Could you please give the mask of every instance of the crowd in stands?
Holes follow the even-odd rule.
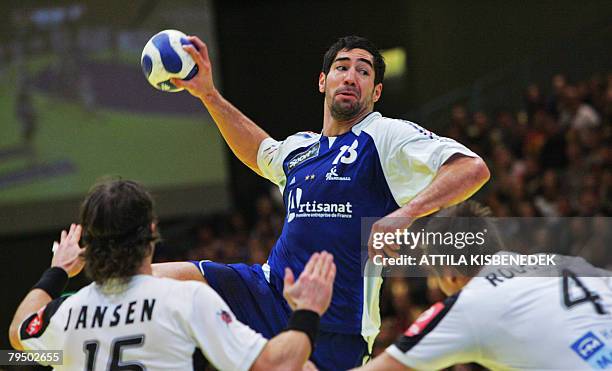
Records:
[[[586,81],[570,82],[564,75],[558,74],[553,77],[551,86],[529,85],[525,91],[523,109],[518,111],[500,109],[495,112],[469,111],[462,105],[452,106],[448,128],[439,134],[454,138],[485,158],[491,171],[491,181],[475,196],[490,207],[497,217],[609,216],[612,212],[612,73],[605,75],[597,75]],[[180,259],[200,260],[207,259],[222,262],[264,263],[283,225],[284,213],[282,205],[266,195],[257,200],[255,221],[249,224],[241,212],[215,216],[197,225],[193,230],[193,247],[177,256],[158,255],[158,261]],[[382,351],[426,309],[433,303],[445,299],[433,279],[387,278],[385,282],[381,299],[382,327],[375,346],[374,356]],[[455,366],[456,370],[476,370],[478,365]]]
[[[535,84],[527,87],[524,99],[524,109],[518,112],[502,110],[493,113],[478,111],[470,115],[464,107],[458,105],[452,108],[450,127],[446,135],[463,143],[487,160],[491,173],[491,180],[482,194],[496,216],[585,216],[608,215],[612,212],[612,154],[610,145],[612,137],[612,73],[605,78],[597,75],[588,80],[570,84],[564,75],[553,76],[550,95],[543,94],[543,88]]]

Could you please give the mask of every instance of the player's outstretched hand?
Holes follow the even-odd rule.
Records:
[[[53,267],[59,267],[63,269],[67,272],[69,277],[74,277],[84,268],[84,262],[80,255],[82,250],[79,245],[79,241],[82,233],[82,227],[77,224],[72,224],[68,232],[62,230],[60,237],[60,241],[55,250],[54,253],[51,265]]]
[[[290,306],[295,310],[304,309],[311,310],[321,315],[326,311],[330,304],[333,291],[333,285],[336,273],[336,267],[333,261],[333,255],[324,251],[312,255],[296,282],[293,273],[290,268],[285,269],[284,287],[283,294]]]
[[[183,45],[183,49],[192,56],[198,67],[198,72],[193,78],[187,81],[179,79],[171,79],[172,83],[178,87],[186,89],[189,93],[198,98],[203,99],[207,95],[213,93],[215,90],[212,74],[212,67],[206,44],[196,36],[189,36],[186,38],[194,45]]]

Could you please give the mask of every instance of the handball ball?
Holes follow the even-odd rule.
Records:
[[[197,74],[198,68],[194,60],[182,47],[184,45],[193,45],[187,38],[185,34],[176,30],[164,30],[153,36],[146,44],[143,50],[141,58],[141,66],[144,74],[149,83],[157,89],[168,92],[177,92],[184,89],[176,86],[170,81],[171,77],[185,80],[189,80]]]

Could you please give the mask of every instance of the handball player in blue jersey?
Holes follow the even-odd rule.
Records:
[[[223,297],[239,319],[269,338],[284,328],[291,312],[289,303],[282,298],[284,282],[293,280],[293,275],[285,276],[285,267],[299,275],[311,254],[324,249],[333,254],[337,269],[332,305],[320,321],[320,330],[312,359],[320,369],[347,369],[361,364],[369,353],[380,324],[378,302],[382,277],[363,277],[362,266],[367,257],[361,254],[361,218],[366,217],[382,218],[372,226],[370,233],[395,231],[408,226],[412,220],[467,199],[489,179],[489,172],[483,160],[467,148],[451,139],[440,137],[414,123],[385,117],[373,110],[382,93],[385,64],[381,55],[368,39],[350,35],[337,40],[325,54],[317,88],[324,96],[322,133],[300,132],[280,141],[274,139],[220,95],[213,84],[211,66],[206,46],[198,37],[189,37],[197,48],[184,46],[196,61],[200,72],[190,81],[172,81],[200,99],[213,118],[226,142],[237,157],[254,171],[277,185],[283,195],[287,215],[281,233],[265,265],[227,264],[205,261],[157,264],[153,267],[155,275],[205,281]],[[384,253],[394,255],[393,247],[385,247]],[[370,254],[383,253],[370,248]]]

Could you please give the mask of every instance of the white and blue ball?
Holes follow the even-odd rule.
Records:
[[[148,41],[143,50],[141,58],[141,64],[144,75],[151,85],[157,89],[168,92],[177,92],[184,89],[176,86],[169,80],[172,78],[176,78],[184,80],[189,80],[197,74],[198,68],[194,60],[182,47],[184,45],[193,45],[187,38],[185,34],[176,30],[165,30],[156,34]]]

